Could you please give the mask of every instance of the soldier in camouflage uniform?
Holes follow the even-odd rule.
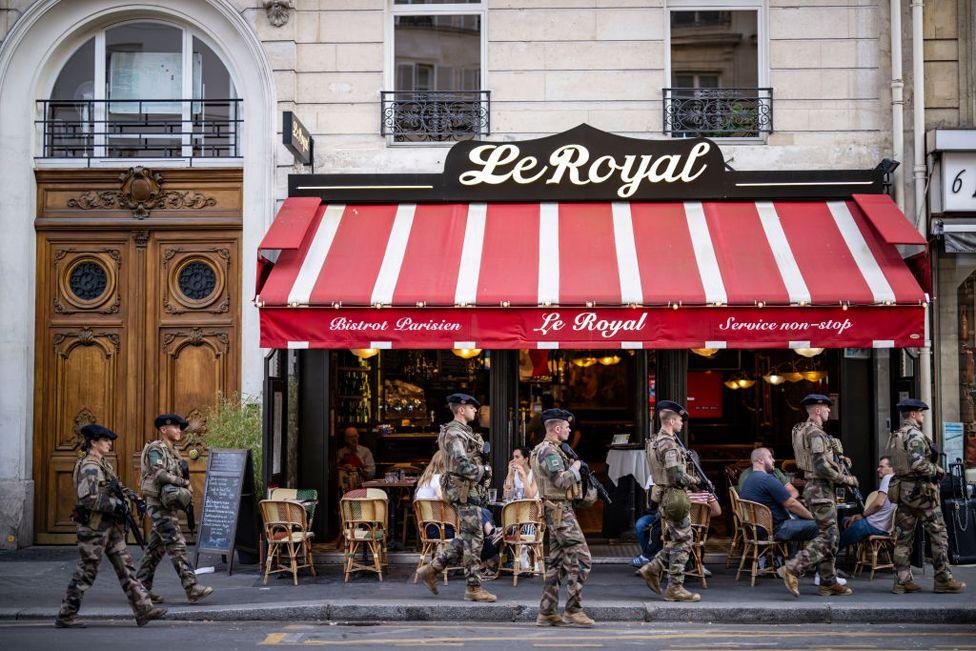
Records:
[[[78,628],[86,626],[77,616],[84,593],[94,582],[103,552],[109,558],[136,617],[137,625],[142,626],[152,620],[161,618],[167,611],[153,607],[147,591],[135,577],[135,570],[132,559],[126,547],[123,519],[125,504],[109,491],[108,484],[119,481],[105,455],[109,454],[117,434],[100,425],[90,424],[80,429],[85,441],[83,448],[88,454],[76,463],[73,474],[77,500],[72,517],[76,522],[79,551],[81,556],[68,587],[55,623],[59,628]],[[123,489],[126,495],[134,496],[131,490]]]
[[[896,405],[903,418],[903,426],[890,435],[885,453],[890,459],[894,474],[889,490],[889,497],[897,506],[895,525],[895,546],[893,560],[896,574],[892,593],[899,594],[917,592],[922,588],[913,581],[910,559],[916,525],[920,519],[931,541],[933,567],[935,571],[934,593],[957,593],[965,590],[965,583],[955,580],[950,572],[947,554],[947,534],[940,505],[939,481],[944,475],[944,470],[929,457],[934,448],[921,429],[928,404],[914,399],[905,399]]]
[[[455,418],[441,428],[437,444],[445,456],[446,470],[441,479],[444,499],[456,509],[459,519],[459,530],[455,538],[436,555],[432,561],[417,570],[416,575],[434,594],[438,594],[437,577],[447,567],[454,566],[460,559],[466,578],[465,601],[494,602],[497,598],[482,587],[479,572],[481,554],[484,538],[482,507],[488,505],[486,483],[490,481],[493,472],[487,462],[488,445],[468,424],[475,418],[480,404],[476,399],[466,394],[456,393],[446,398]]]
[[[839,541],[835,497],[835,485],[858,486],[857,478],[847,474],[836,464],[829,435],[823,429],[833,403],[829,397],[819,394],[809,394],[800,403],[807,408],[808,420],[793,426],[792,438],[797,466],[805,472],[806,483],[803,494],[803,500],[807,508],[814,516],[819,532],[796,556],[776,571],[793,596],[799,597],[798,577],[808,568],[817,566],[820,578],[818,591],[821,596],[844,596],[853,594],[852,589],[838,582],[835,567],[835,558]]]
[[[182,433],[189,423],[177,415],[165,414],[157,417],[154,422],[161,438],[146,445],[141,456],[141,489],[146,500],[153,527],[148,542],[148,548],[139,568],[137,577],[149,591],[153,602],[158,603],[164,600],[152,591],[155,570],[164,555],[168,553],[190,603],[195,603],[214,592],[212,587],[199,585],[192,565],[187,556],[186,542],[179,525],[178,511],[193,499],[189,480],[183,478],[180,466],[180,457],[174,446],[182,437]]]
[[[544,515],[549,541],[543,592],[536,624],[540,626],[553,626],[566,624],[588,627],[594,626],[594,621],[583,612],[581,604],[581,592],[592,566],[591,556],[580,526],[573,511],[573,500],[582,498],[582,487],[579,460],[572,461],[560,447],[569,437],[573,415],[563,409],[549,409],[542,412],[541,417],[546,432],[545,437],[530,454],[530,463],[543,504]],[[557,613],[560,585],[564,583],[567,589],[567,599],[562,617]]]
[[[687,417],[687,412],[680,404],[666,399],[657,403],[657,410],[661,425],[660,429],[648,443],[646,452],[654,484],[650,499],[658,504],[668,536],[668,543],[639,571],[649,588],[657,594],[661,593],[660,583],[663,573],[667,570],[669,578],[665,599],[669,601],[696,602],[700,600],[700,595],[684,589],[684,574],[694,537],[690,517],[690,502],[686,490],[696,487],[701,481],[687,471],[688,460],[684,448],[677,438]]]

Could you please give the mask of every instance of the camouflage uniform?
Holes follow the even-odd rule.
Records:
[[[817,566],[821,586],[831,586],[836,584],[835,556],[837,552],[839,539],[835,499],[835,483],[845,484],[845,474],[833,463],[833,448],[828,434],[814,420],[808,420],[794,426],[792,436],[795,455],[798,467],[805,472],[806,483],[802,497],[818,526],[818,535],[807,543],[803,550],[784,565],[791,574],[798,576],[810,567]]]
[[[108,461],[89,454],[76,463],[73,473],[73,481],[76,488],[77,503],[75,515],[80,558],[68,587],[58,615],[58,620],[68,620],[77,615],[83,595],[94,582],[103,552],[109,559],[134,612],[138,616],[151,610],[152,606],[147,589],[136,579],[133,561],[126,547],[123,523],[117,522],[113,515],[122,502],[108,492],[107,486],[116,476]]]
[[[480,586],[479,566],[484,539],[481,507],[488,504],[487,493],[482,481],[491,476],[483,457],[483,438],[469,426],[455,420],[442,426],[438,441],[440,449],[445,453],[446,470],[441,480],[444,498],[457,510],[459,518],[459,534],[435,556],[431,563],[437,572],[443,572],[445,568],[456,565],[460,559],[465,574],[467,586],[475,588]]]
[[[697,479],[687,471],[688,460],[683,447],[678,441],[675,434],[661,430],[649,441],[646,452],[654,483],[651,499],[660,506],[661,516],[667,531],[668,541],[652,560],[668,570],[669,586],[683,586],[685,571],[694,537],[690,517],[690,502],[685,491],[699,484]]]
[[[591,556],[583,534],[572,507],[572,501],[581,497],[581,477],[577,471],[569,468],[572,463],[561,448],[546,438],[534,448],[530,456],[530,464],[539,489],[539,495],[543,502],[545,523],[548,530],[549,541],[543,592],[540,604],[540,616],[555,615],[559,600],[560,585],[565,583],[567,590],[565,613],[581,613],[581,592],[592,566]]]
[[[189,482],[182,477],[179,466],[179,454],[169,445],[160,439],[146,445],[141,456],[142,483],[141,487],[153,526],[148,542],[148,547],[139,568],[137,577],[148,590],[152,589],[155,570],[167,551],[184,589],[189,592],[197,583],[196,575],[187,555],[186,542],[179,525],[178,512],[163,505],[160,495],[166,485],[187,489]]]
[[[929,459],[931,443],[913,420],[907,418],[903,425],[889,437],[885,454],[890,457],[894,473],[889,493],[896,504],[894,561],[897,583],[904,584],[913,582],[910,559],[916,525],[920,519],[931,542],[932,559],[936,582],[948,582],[952,580],[947,554],[947,533],[940,504],[940,495],[937,481],[943,470]]]

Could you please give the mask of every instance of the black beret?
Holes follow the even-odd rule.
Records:
[[[447,403],[451,405],[457,404],[464,405],[472,405],[477,408],[480,408],[480,403],[473,397],[467,394],[461,393],[455,393],[447,396]]]
[[[908,398],[897,403],[896,407],[899,412],[920,411],[930,410],[929,406],[924,402],[917,399]]]
[[[178,425],[182,431],[186,429],[189,423],[179,415],[175,414],[163,414],[156,417],[154,421],[155,428],[159,428],[166,425]]]
[[[548,409],[541,412],[541,421],[544,423],[550,420],[564,420],[572,424],[575,418],[571,411],[557,408]]]
[[[105,427],[94,423],[81,427],[80,432],[85,439],[91,441],[105,438],[113,441],[117,439],[117,434]]]
[[[663,400],[656,403],[656,410],[658,414],[663,410],[668,410],[673,411],[680,415],[683,420],[687,420],[689,415],[686,409],[679,403],[669,400]]]
[[[809,394],[801,400],[801,405],[805,406],[816,405],[822,405],[833,406],[833,400],[827,396],[822,394]]]

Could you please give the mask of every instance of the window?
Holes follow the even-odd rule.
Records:
[[[772,102],[771,89],[760,86],[760,9],[703,10],[681,7],[670,10],[669,52],[671,88],[664,88],[664,132],[681,138],[694,136],[755,138],[772,131]]]
[[[203,39],[184,28],[158,22],[133,22],[110,27],[93,36],[72,55],[61,70],[48,99],[38,101],[44,158],[155,158],[240,157],[238,138],[241,115],[240,103],[229,73],[218,55]]]
[[[397,143],[458,140],[488,133],[488,91],[482,90],[482,61],[484,49],[484,4],[478,0],[448,2],[435,0],[394,0],[392,7],[391,80],[394,90],[382,92],[382,133]]]

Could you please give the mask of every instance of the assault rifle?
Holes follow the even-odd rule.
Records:
[[[133,516],[129,501],[130,497],[135,502],[137,510],[141,519],[144,515],[146,510],[146,505],[145,501],[131,493],[127,493],[123,486],[119,483],[117,479],[113,478],[107,483],[111,494],[119,500],[122,506],[122,510],[120,514],[125,535],[131,530],[137,543],[141,548],[145,548],[145,543],[140,525]]]
[[[187,518],[188,529],[191,535],[195,535],[195,511],[191,495],[191,498],[184,510]],[[181,460],[179,463],[182,477],[188,482],[190,481],[190,474],[187,460]]]
[[[831,437],[831,447],[834,453],[833,456],[835,461],[841,468],[844,475],[850,477],[854,476],[850,465],[847,458],[843,453],[843,447],[838,438]],[[863,512],[865,508],[864,498],[858,486],[846,486],[850,491],[856,502]]]
[[[583,489],[584,496],[587,491],[587,486],[592,486],[601,500],[608,505],[612,504],[612,500],[607,491],[600,481],[592,474],[586,462],[582,461],[568,443],[563,442],[560,447],[563,452],[571,459],[580,462],[580,475],[583,482]]]
[[[717,498],[718,496],[714,485],[704,472],[699,462],[697,454],[693,453],[684,446],[679,437],[675,436],[675,440],[685,453],[686,457],[691,463],[696,473],[701,481],[701,485],[705,490],[713,495]]]

